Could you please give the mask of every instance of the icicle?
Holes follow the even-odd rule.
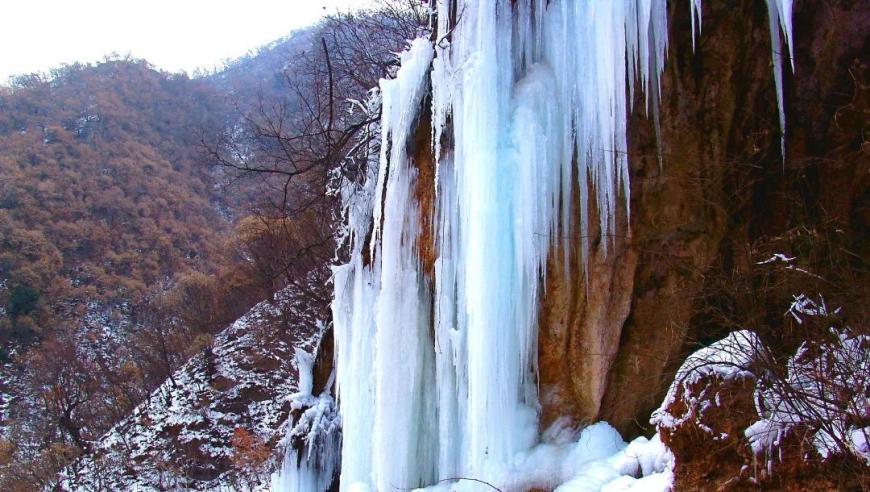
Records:
[[[273,475],[270,489],[274,492],[325,492],[330,489],[340,464],[341,436],[340,417],[331,394],[334,372],[322,393],[316,397],[312,395],[314,355],[296,347],[296,364],[298,371],[297,392],[289,397],[291,407],[301,413],[296,423],[287,433],[283,441],[285,453],[281,469]]]
[[[367,202],[374,210],[371,221],[364,215],[361,221],[373,229],[368,266],[362,261],[361,246],[355,245],[351,263],[335,269],[335,297],[333,308],[339,375],[338,394],[344,413],[345,426],[341,478],[342,489],[353,486],[378,490],[416,487],[432,481],[435,475],[435,448],[434,365],[433,344],[428,334],[430,325],[430,295],[422,278],[415,246],[419,230],[416,205],[412,192],[415,173],[406,156],[407,143],[423,97],[428,89],[427,78],[433,55],[431,42],[418,38],[402,56],[402,65],[395,80],[381,81],[382,108],[380,158],[376,187]],[[353,228],[361,230],[366,226],[355,223]]]
[[[297,347],[295,350],[295,359],[297,368],[298,380],[297,378],[298,393],[303,396],[311,396],[313,389],[313,373],[314,355],[307,352]]]
[[[349,243],[350,263],[333,268],[334,299],[331,305],[335,343],[335,360],[338,373],[336,384],[336,395],[342,410],[343,439],[341,453],[341,482],[370,482],[372,463],[371,456],[372,438],[371,431],[374,421],[374,390],[372,380],[375,324],[373,307],[378,291],[378,279],[372,272],[374,266],[366,266],[363,260],[366,237],[373,228],[373,216],[376,200],[376,185],[380,172],[378,143],[372,140],[368,151],[373,157],[364,169],[365,175],[360,182],[345,183],[340,189],[346,224],[343,240]],[[381,100],[380,91],[373,91],[368,102],[370,113],[380,112]]]
[[[792,71],[794,70],[792,37],[792,0],[766,0],[768,8],[774,78],[777,98],[781,136],[781,154],[784,166],[785,156],[785,141],[786,123],[784,106],[782,61],[783,55],[782,36],[784,36],[789,52],[789,59]]]
[[[663,1],[633,2],[522,2],[480,1],[460,2],[457,26],[442,24],[438,39],[446,39],[450,27],[452,42],[439,44],[433,70],[433,131],[438,145],[449,115],[455,151],[445,157],[438,147],[438,221],[435,323],[439,421],[439,476],[496,477],[513,456],[533,444],[537,435],[535,372],[539,288],[551,244],[558,230],[570,223],[572,187],[579,187],[583,256],[587,258],[589,201],[595,199],[606,249],[616,230],[616,209],[628,200],[627,122],[628,108],[627,93],[638,79],[655,115],[666,48],[666,14]],[[575,159],[579,183],[572,185]],[[572,246],[563,241],[566,256]],[[447,1],[438,6],[446,14]]]
[[[696,37],[701,34],[702,26],[702,0],[689,0],[690,4],[690,11],[692,35],[692,46],[693,54],[696,50]],[[696,21],[697,23],[697,31],[696,28]]]

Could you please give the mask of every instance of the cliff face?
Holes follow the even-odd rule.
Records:
[[[693,46],[691,17],[698,6],[596,2],[461,2],[439,2],[437,34],[413,41],[394,80],[383,80],[380,161],[367,180],[344,190],[351,254],[348,263],[335,268],[334,324],[338,394],[344,420],[340,487],[361,490],[411,489],[470,476],[509,490],[547,489],[588,477],[573,469],[572,445],[584,446],[584,435],[609,453],[628,449],[607,423],[590,426],[579,439],[571,430],[604,419],[627,436],[648,432],[646,424],[687,352],[742,326],[755,329],[765,345],[792,354],[803,333],[783,322],[789,300],[803,290],[818,292],[863,316],[864,291],[847,287],[866,283],[867,116],[866,93],[867,11],[856,1],[795,6],[794,74],[788,54],[778,52],[780,2],[738,0],[703,6],[703,32]],[[644,476],[600,463],[610,479],[668,479],[666,466]],[[790,257],[787,276],[762,270],[778,252]],[[784,105],[774,81],[779,59],[785,62]],[[786,155],[782,157],[781,111],[787,116]],[[643,113],[651,99],[659,122]]]
[[[867,230],[867,103],[868,8],[857,2],[798,2],[795,7],[795,73],[786,75],[785,96],[787,127],[785,163],[781,160],[776,95],[770,68],[770,38],[767,15],[762,1],[705,2],[702,33],[693,53],[689,12],[682,4],[670,6],[670,47],[662,83],[661,134],[658,146],[653,122],[637,110],[630,121],[631,207],[630,234],[616,238],[615,247],[605,258],[600,249],[592,251],[586,285],[578,251],[572,251],[569,272],[563,272],[560,251],[550,256],[545,297],[542,304],[539,345],[540,377],[545,422],[567,414],[580,423],[606,419],[626,434],[642,432],[651,410],[657,406],[688,346],[727,327],[704,315],[711,296],[722,297],[729,285],[713,284],[711,279],[752,267],[752,245],[799,227],[816,230],[836,228],[859,248]],[[837,275],[836,267],[808,258],[813,271]],[[770,305],[769,313],[781,314],[788,305]],[[571,243],[580,244],[576,226]],[[643,99],[636,98],[635,108],[643,108]]]

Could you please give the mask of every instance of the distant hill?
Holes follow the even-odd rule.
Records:
[[[259,48],[246,55],[228,62],[224,68],[212,74],[206,76],[202,79],[219,93],[227,96],[230,102],[237,102],[242,105],[241,109],[245,109],[255,103],[259,94],[272,101],[280,100],[288,96],[285,73],[301,55],[310,50],[321,26],[316,25],[297,30],[287,36]]]
[[[212,88],[202,81],[156,71],[144,61],[114,60],[96,65],[74,65],[53,71],[50,77],[25,76],[0,95],[0,286],[0,305],[7,316],[0,320],[0,337],[5,340],[25,341],[49,332],[60,311],[70,314],[78,311],[76,299],[116,302],[136,300],[158,283],[194,267],[207,264],[214,257],[219,237],[229,224],[218,212],[220,199],[198,153],[199,136],[223,125],[221,102]]]

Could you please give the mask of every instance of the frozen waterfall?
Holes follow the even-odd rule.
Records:
[[[553,487],[574,478],[560,459],[580,461],[577,440],[542,442],[536,389],[537,315],[547,254],[569,220],[572,190],[578,190],[582,257],[588,257],[590,230],[600,231],[605,252],[615,231],[617,211],[629,216],[627,121],[636,91],[645,94],[645,110],[656,119],[667,46],[667,0],[566,1],[438,0],[435,40],[416,39],[402,56],[398,76],[381,82],[382,121],[379,165],[371,167],[369,181],[344,197],[352,254],[349,263],[335,268],[333,312],[336,347],[337,395],[343,422],[340,487],[344,491],[388,491],[451,485],[450,490],[487,490],[486,482],[508,492],[555,479]],[[434,183],[421,183],[435,192],[434,238],[422,238],[420,207],[414,198],[419,174],[408,152],[422,104],[430,102],[437,169]],[[791,49],[791,0],[768,0],[778,101],[782,113],[780,29]],[[579,437],[602,448],[586,457],[597,459],[617,453],[626,445],[604,423]],[[437,254],[431,279],[418,254],[419,241],[433,241]],[[688,0],[694,27],[700,31],[701,0]]]

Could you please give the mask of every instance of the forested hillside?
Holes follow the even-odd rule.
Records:
[[[76,300],[86,298],[92,303],[114,303],[138,300],[151,287],[193,267],[213,261],[219,235],[228,225],[218,212],[218,198],[206,169],[196,160],[199,135],[222,123],[217,97],[202,82],[157,72],[142,61],[114,60],[91,67],[76,65],[54,71],[50,77],[21,77],[0,98],[0,226],[3,244],[0,276],[6,289],[1,301],[9,317],[2,321],[3,339],[26,342],[51,333],[57,315],[73,315],[81,307]]]
[[[375,13],[338,16],[292,34],[228,64],[219,72],[191,77],[159,71],[143,60],[111,58],[97,64],[64,66],[49,73],[14,77],[8,87],[0,87],[0,462],[0,490],[38,490],[58,486],[59,471],[82,456],[122,465],[108,473],[121,485],[133,455],[118,447],[107,457],[100,437],[137,411],[149,414],[203,412],[201,399],[181,404],[178,395],[203,389],[189,389],[191,378],[213,384],[206,393],[213,408],[231,408],[249,417],[247,405],[271,420],[270,427],[216,426],[212,440],[240,433],[270,445],[254,464],[245,456],[220,455],[220,463],[209,461],[212,454],[171,434],[161,434],[136,456],[138,470],[164,466],[173,483],[195,482],[208,489],[217,475],[234,480],[268,479],[278,438],[288,414],[283,401],[296,380],[268,389],[275,407],[263,407],[265,394],[238,386],[246,371],[270,368],[270,376],[296,372],[280,340],[310,337],[317,325],[282,314],[281,294],[289,285],[311,320],[328,320],[328,266],[334,255],[334,221],[339,215],[333,181],[360,165],[344,157],[376,134],[371,132],[377,109],[360,105],[379,78],[395,71],[397,53],[414,34],[422,16],[406,23],[402,6]],[[223,329],[264,298],[271,321],[248,326],[246,336],[271,342],[225,348],[240,332]],[[222,353],[252,366],[214,382],[210,364],[187,363],[193,358],[227,365]],[[237,443],[226,440],[216,446],[232,453]],[[163,472],[143,478],[143,484],[166,478]],[[142,430],[121,428],[123,440]],[[159,461],[168,455],[176,457],[169,464]]]
[[[243,288],[229,303],[229,290],[246,282],[228,282],[236,252],[230,240],[232,210],[227,209],[200,147],[203,135],[218,132],[228,117],[222,98],[204,81],[158,71],[141,60],[111,59],[99,64],[65,66],[48,74],[17,77],[0,94],[0,340],[2,344],[2,457],[4,488],[39,483],[39,477],[89,447],[89,443],[132,408],[192,354],[209,342],[209,334],[255,303],[257,295],[246,295]]]

